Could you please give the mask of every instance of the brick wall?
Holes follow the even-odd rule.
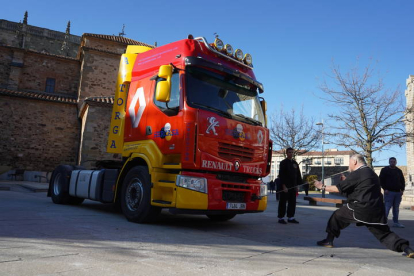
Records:
[[[27,170],[46,171],[50,171],[60,164],[75,164],[77,159],[77,153],[79,145],[79,123],[77,119],[77,111],[76,104],[68,104],[14,97],[0,96],[0,151],[1,165],[16,168],[23,168]]]

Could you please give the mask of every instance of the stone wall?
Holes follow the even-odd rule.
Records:
[[[60,164],[75,164],[77,160],[77,155],[79,144],[79,130],[80,124],[77,118],[77,109],[76,104],[70,104],[14,97],[0,96],[0,147],[1,165],[28,170],[45,171],[50,171]]]
[[[73,34],[66,35],[65,33],[29,25],[25,25],[18,23],[5,20],[0,20],[0,45],[5,45],[17,47],[21,46],[22,35],[24,38],[24,48],[36,51],[58,55],[67,56],[75,58],[78,52],[81,40],[80,36],[72,35]],[[65,39],[66,36],[66,42],[70,50],[62,50],[62,46]],[[66,26],[62,26],[61,30],[65,30]]]
[[[76,97],[79,83],[80,72],[79,71],[80,65],[79,61],[72,59],[68,59],[52,56],[44,55],[32,52],[25,52],[18,88],[18,90],[41,91],[45,91],[46,83],[46,78],[53,78],[56,80],[55,85],[55,93]]]
[[[79,88],[79,93],[80,105],[82,104],[82,100],[88,97],[99,96],[113,96],[114,94],[116,83],[118,69],[119,67],[120,55],[104,53],[89,49],[84,49],[81,69],[82,78]]]
[[[0,88],[7,88],[9,80],[13,55],[13,53],[11,49],[4,47],[0,47]]]
[[[125,51],[126,47],[127,46],[121,44],[117,42],[107,40],[94,37],[90,36],[86,36],[85,38],[84,36],[84,42],[85,41],[83,46],[87,48],[99,49],[100,50],[117,54],[119,58]]]
[[[120,160],[117,155],[107,153],[106,149],[110,124],[112,109],[112,104],[99,104],[88,101],[88,103],[85,108],[84,116],[82,120],[83,124],[83,134],[80,152],[80,158],[79,162],[81,166],[88,168],[94,167],[96,161],[101,160]]]

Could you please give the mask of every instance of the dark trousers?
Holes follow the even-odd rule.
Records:
[[[405,247],[409,245],[409,242],[406,240],[401,238],[393,232],[390,229],[388,225],[380,225],[361,223],[355,220],[353,216],[353,211],[349,210],[347,206],[345,205],[339,209],[334,212],[330,218],[327,225],[326,232],[338,238],[340,235],[341,230],[346,228],[352,223],[357,223],[358,226],[366,226],[371,233],[384,245],[389,249],[398,252],[402,252]]]
[[[309,188],[309,184],[304,184],[303,186],[306,196],[308,196]]]
[[[294,188],[290,188],[287,193],[283,192],[284,191],[280,192],[279,204],[278,209],[278,218],[282,218],[285,216],[286,212],[286,203],[287,205],[287,217],[289,218],[294,217],[295,213],[296,205],[296,189]]]

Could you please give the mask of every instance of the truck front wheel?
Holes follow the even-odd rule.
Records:
[[[129,221],[140,223],[146,223],[153,222],[161,211],[160,207],[151,206],[151,189],[150,176],[146,167],[142,166],[136,166],[128,172],[123,182],[121,198],[121,204],[122,212]]]

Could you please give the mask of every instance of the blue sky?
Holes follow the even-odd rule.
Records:
[[[23,14],[27,10],[29,14],[28,24],[65,32],[67,21],[71,20],[71,33],[77,35],[89,33],[117,35],[125,24],[126,37],[151,44],[155,42],[162,45],[184,38],[189,34],[201,36],[212,42],[216,32],[223,41],[252,54],[257,79],[264,84],[265,90],[264,96],[268,102],[269,113],[274,113],[283,105],[284,109],[299,108],[303,105],[305,113],[317,119],[325,119],[328,112],[335,112],[335,107],[329,106],[320,99],[321,93],[318,86],[329,70],[333,60],[345,71],[355,64],[358,58],[361,65],[367,64],[371,59],[378,63],[377,69],[385,76],[386,86],[391,89],[399,88],[404,97],[405,82],[409,75],[414,73],[414,43],[412,14],[414,9],[414,1],[408,0],[297,0],[215,1],[180,0],[170,1],[81,1],[37,1],[29,0],[9,1],[1,0],[0,18],[18,22],[23,19]],[[406,164],[405,147],[392,149],[375,156],[378,165],[387,164],[388,156],[396,156],[400,165]]]

